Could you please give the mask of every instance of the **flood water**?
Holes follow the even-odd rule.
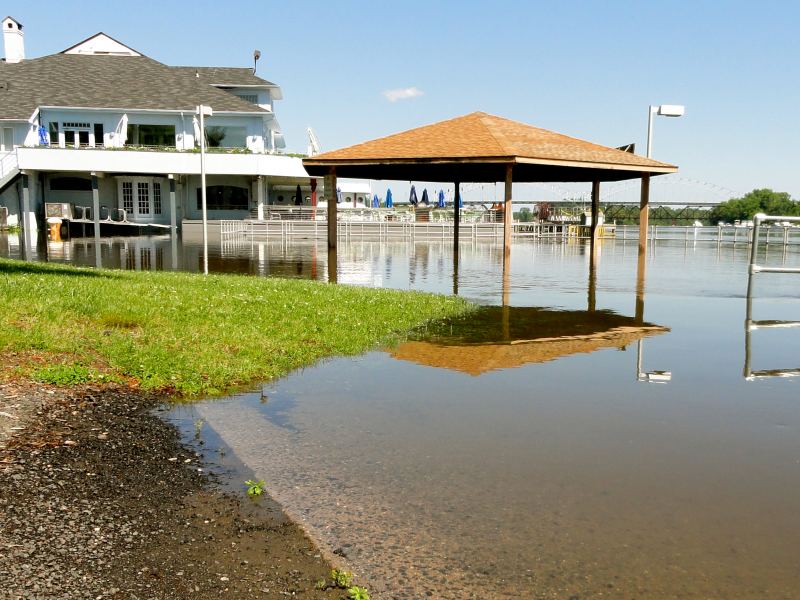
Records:
[[[353,242],[339,248],[338,282],[457,293],[485,307],[468,321],[457,320],[419,330],[394,347],[353,358],[332,359],[246,393],[176,409],[173,416],[189,435],[198,417],[241,474],[265,480],[267,488],[328,552],[342,547],[354,569],[387,597],[408,598],[798,598],[800,593],[800,379],[789,375],[800,366],[800,328],[755,329],[750,335],[751,378],[744,378],[747,245],[659,241],[649,255],[643,299],[637,316],[636,242],[602,244],[591,295],[585,245],[530,240],[515,242],[503,307],[502,247],[491,242],[462,245],[455,279],[451,243]],[[238,242],[213,246],[212,269],[326,280],[330,276],[324,244]],[[198,270],[202,256],[195,244],[172,246],[168,237],[110,241],[102,259],[107,266]],[[800,321],[800,275],[759,273],[754,283],[753,320]],[[800,267],[798,247],[771,246],[762,263]],[[74,246],[49,260],[93,264],[94,249]],[[0,253],[14,255],[14,243],[7,240]]]

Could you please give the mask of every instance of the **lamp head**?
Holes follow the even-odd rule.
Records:
[[[254,53],[254,57],[255,61],[259,60],[261,56],[261,52],[259,50],[255,50]]]
[[[678,117],[683,116],[685,111],[685,107],[680,105],[661,105],[658,109],[658,114],[662,116],[673,117]]]

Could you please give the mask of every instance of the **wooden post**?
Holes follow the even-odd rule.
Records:
[[[641,182],[640,215],[638,250],[638,269],[641,273],[643,279],[645,270],[647,253],[649,217],[649,203],[650,177],[650,173],[642,173]]]
[[[511,237],[511,232],[513,221],[512,194],[513,165],[510,163],[506,165],[505,189],[504,204],[504,261],[510,256]]]
[[[599,212],[600,190],[600,182],[596,181],[592,183],[591,198],[591,213],[590,236],[590,270],[593,270],[596,266],[599,249]]]
[[[459,247],[460,225],[460,182],[456,181],[454,184],[454,253],[458,255]]]
[[[331,250],[337,250],[337,179],[335,167],[329,167],[329,171],[324,180],[325,184],[325,192],[327,201],[328,248]]]
[[[636,303],[635,321],[637,325],[643,324],[645,279],[646,269],[647,247],[647,238],[649,219],[649,199],[650,177],[650,173],[642,173],[639,234],[637,274]]]
[[[456,181],[454,184],[454,237],[453,260],[453,295],[458,295],[458,280],[459,258],[460,226],[460,208],[459,204],[460,200],[460,182]]]

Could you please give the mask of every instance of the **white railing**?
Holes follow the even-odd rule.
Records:
[[[759,213],[754,216],[753,223],[754,223],[752,240],[753,238],[749,267],[749,274],[752,275],[759,272],[788,273],[800,273],[800,268],[772,267],[761,266],[756,264],[758,248],[759,244],[761,223],[766,221],[796,222],[800,223],[800,217],[770,216]],[[767,245],[769,242],[769,230],[767,230]]]
[[[752,244],[753,234],[754,227],[749,225],[693,226],[650,225],[647,231],[648,241],[657,241],[672,240],[739,244],[737,243]],[[800,227],[779,224],[766,228],[760,228],[759,235],[759,240],[766,244],[800,245]],[[639,225],[617,225],[617,238],[621,240],[638,240],[639,234]],[[783,217],[775,217],[783,221],[790,220]]]
[[[0,180],[4,179],[18,169],[18,158],[16,150],[10,150],[0,156]]]

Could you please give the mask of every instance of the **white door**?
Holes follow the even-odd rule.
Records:
[[[159,222],[163,220],[163,194],[164,188],[162,180],[151,178],[125,178],[120,181],[119,188],[120,208],[124,210],[127,220],[138,222]]]
[[[13,149],[14,141],[14,128],[3,128],[0,131],[0,151],[5,151]]]

